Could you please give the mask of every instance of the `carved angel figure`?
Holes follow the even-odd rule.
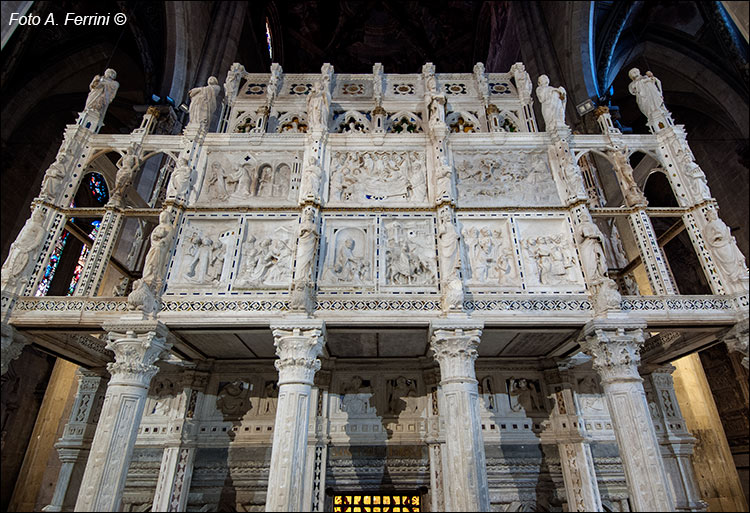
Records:
[[[114,69],[108,69],[104,71],[104,76],[96,75],[93,79],[90,85],[90,91],[87,98],[84,110],[103,114],[113,99],[119,87],[119,83],[115,79],[117,75]]]
[[[26,222],[15,241],[11,245],[8,256],[2,268],[2,286],[14,283],[24,272],[29,264],[31,255],[39,246],[43,240],[46,233],[43,226],[44,214],[40,208],[36,208],[30,217]]]
[[[198,128],[203,124],[207,129],[211,121],[212,116],[216,109],[219,95],[221,90],[216,77],[210,76],[206,86],[193,88],[189,92],[190,99],[189,114],[189,122],[187,128]]]
[[[549,86],[549,78],[543,74],[538,78],[538,86],[536,90],[537,96],[541,104],[542,112],[545,123],[545,130],[550,131],[561,126],[565,126],[565,108],[567,99],[567,95],[565,90],[562,86],[557,88]]]

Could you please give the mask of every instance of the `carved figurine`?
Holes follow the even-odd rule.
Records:
[[[167,189],[167,196],[169,197],[182,198],[188,190],[190,183],[192,174],[192,170],[187,160],[184,156],[180,156],[173,172],[172,173]]]
[[[40,198],[50,202],[55,200],[65,177],[65,166],[69,158],[66,152],[63,149],[57,156],[55,161],[50,166],[45,173],[42,183]]]
[[[225,416],[236,417],[247,412],[252,407],[247,400],[247,385],[241,381],[234,381],[227,384],[219,391],[216,403],[217,407]]]
[[[711,193],[707,184],[707,180],[705,175],[701,168],[687,152],[680,152],[683,161],[687,187],[694,199],[698,201],[707,200],[711,200]]]
[[[638,68],[632,68],[628,74],[632,81],[628,87],[629,92],[636,97],[637,104],[642,113],[650,120],[656,117],[660,114],[667,115],[669,114],[664,104],[661,82],[649,71],[643,77]]]
[[[190,101],[189,112],[189,122],[187,128],[198,128],[203,125],[207,130],[216,109],[219,96],[221,89],[215,76],[208,77],[207,86],[193,88],[189,92]]]
[[[232,102],[237,95],[239,90],[240,84],[245,72],[244,67],[240,64],[235,62],[231,66],[226,78],[224,85],[225,97],[228,102]]]
[[[103,114],[113,99],[119,87],[119,83],[115,79],[117,75],[114,69],[106,69],[103,76],[97,75],[94,77],[90,85],[90,91],[87,98],[84,111],[94,112]]]
[[[320,190],[323,172],[321,168],[317,163],[317,159],[313,156],[309,156],[308,163],[303,169],[300,188],[300,201],[311,201],[316,202],[320,201]]]
[[[612,161],[614,169],[622,184],[624,191],[624,197],[628,206],[641,205],[647,205],[648,201],[643,193],[640,189],[635,181],[632,168],[629,162],[627,154],[627,149],[622,149],[616,146],[608,146],[605,151]]]
[[[227,178],[226,173],[220,162],[213,162],[209,168],[206,180],[209,199],[215,199],[224,200],[228,199],[228,195],[226,182]]]
[[[307,115],[309,127],[311,131],[326,131],[328,128],[328,121],[330,110],[331,99],[329,90],[326,90],[322,81],[317,81],[310,92],[307,99]]]
[[[485,67],[483,63],[479,62],[474,65],[473,71],[476,79],[479,92],[480,95],[483,99],[486,105],[488,99],[489,89],[488,81],[485,74]]]
[[[32,254],[39,246],[43,240],[46,234],[43,226],[44,214],[40,208],[36,208],[26,222],[15,241],[11,245],[8,256],[2,268],[2,285],[4,286],[13,284],[24,274],[30,261]]]
[[[703,235],[712,251],[713,260],[724,278],[725,287],[729,293],[748,292],[748,273],[744,256],[737,246],[736,241],[729,228],[718,216],[716,210],[710,208],[706,213],[706,218],[708,222],[703,230]]]
[[[605,277],[608,271],[608,267],[605,254],[603,248],[604,237],[597,225],[592,220],[589,215],[583,215],[578,228],[581,259],[586,276],[592,283]]]
[[[160,287],[161,281],[161,272],[164,268],[167,262],[173,230],[172,220],[169,211],[164,210],[160,213],[159,220],[159,224],[155,227],[150,236],[151,246],[145,260],[143,270],[143,276],[142,280],[151,287],[154,292],[157,292]]]
[[[536,92],[538,98],[541,104],[542,112],[545,123],[545,131],[551,131],[558,127],[565,126],[565,108],[567,99],[567,95],[565,90],[562,86],[557,88],[549,86],[549,78],[544,74],[539,77]]]
[[[315,256],[319,234],[317,230],[315,219],[317,213],[314,207],[309,206],[304,208],[300,225],[296,253],[296,270],[295,279],[304,282],[312,282],[313,278],[314,264]]]
[[[135,147],[130,147],[120,161],[115,179],[115,184],[112,190],[110,202],[117,205],[121,203],[127,189],[132,184],[135,174],[139,167],[139,161]]]
[[[529,413],[542,410],[537,382],[523,378],[518,379],[509,379],[509,391],[510,409],[515,412],[522,412]]]

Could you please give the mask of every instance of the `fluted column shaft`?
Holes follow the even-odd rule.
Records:
[[[593,357],[593,365],[600,376],[611,416],[632,504],[635,511],[673,511],[674,507],[661,457],[660,450],[642,382],[637,369],[640,359],[639,351],[644,342],[643,331],[645,324],[626,320],[608,320],[593,321],[584,327],[582,345],[583,349]]]
[[[486,472],[485,453],[480,419],[478,385],[475,375],[474,363],[478,355],[477,350],[481,335],[481,326],[468,329],[450,327],[446,329],[433,326],[431,337],[431,348],[440,366],[443,403],[440,409],[441,415],[445,422],[445,444],[447,468],[445,468],[446,498],[445,508],[449,511],[489,511],[489,496]]]
[[[304,491],[304,475],[308,442],[308,427],[311,391],[314,377],[321,364],[317,358],[321,353],[324,345],[323,326],[322,322],[315,325],[276,327],[273,332],[278,360],[274,363],[279,373],[279,388],[266,505],[266,511],[302,511]]]
[[[112,325],[103,328],[110,332],[107,348],[115,353],[115,362],[107,365],[112,376],[107,389],[98,426],[93,441],[76,506],[75,511],[115,511],[119,509],[126,478],[144,408],[151,379],[159,369],[154,364],[169,345],[166,341],[167,328],[159,322],[135,322],[130,324]]]

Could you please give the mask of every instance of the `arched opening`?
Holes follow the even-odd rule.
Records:
[[[682,218],[678,215],[670,216],[655,216],[650,217],[658,243],[663,252],[674,283],[680,294],[711,294],[711,289],[706,279]],[[644,191],[651,207],[677,207],[678,203],[667,177],[662,170],[654,170],[646,179]]]

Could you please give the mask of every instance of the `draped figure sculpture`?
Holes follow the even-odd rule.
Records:
[[[637,104],[642,113],[651,120],[655,115],[668,113],[663,100],[663,93],[660,80],[653,75],[649,70],[645,76],[641,76],[639,68],[632,68],[628,74],[632,81],[628,87],[629,92],[636,97]]]
[[[716,264],[724,278],[724,285],[729,293],[748,292],[748,272],[743,255],[736,243],[736,239],[732,236],[729,228],[718,216],[717,212],[712,209],[707,211],[706,218],[708,222],[703,231],[704,236],[712,252]]]
[[[113,99],[119,87],[119,83],[115,79],[117,75],[114,69],[107,69],[103,76],[97,75],[93,78],[90,84],[90,91],[87,98],[84,110],[89,112],[93,112],[103,114]]]
[[[46,171],[43,179],[41,191],[39,197],[44,200],[52,202],[56,198],[65,177],[65,166],[69,158],[67,153],[63,150],[57,156],[55,161]]]
[[[194,88],[190,90],[189,95],[191,100],[189,110],[189,122],[187,128],[199,128],[202,124],[207,129],[210,124],[212,116],[216,109],[219,95],[221,90],[216,77],[210,76],[206,86]]]
[[[189,187],[192,173],[192,170],[187,160],[184,156],[179,157],[174,170],[170,178],[167,189],[167,196],[182,199]]]
[[[41,208],[36,208],[25,224],[15,241],[11,245],[8,256],[2,268],[2,286],[13,285],[25,272],[31,259],[31,255],[39,246],[43,240],[46,234],[43,227],[44,215]]]
[[[545,123],[545,130],[550,131],[558,127],[566,126],[564,120],[567,97],[566,91],[562,86],[557,88],[549,86],[549,79],[547,75],[541,75],[538,80],[538,85],[536,92],[538,98],[541,104],[542,112]]]
[[[155,227],[150,236],[151,244],[150,248],[146,256],[143,269],[143,282],[150,287],[155,294],[161,286],[161,271],[166,266],[173,230],[170,211],[164,210],[160,213],[159,220],[159,224]]]

